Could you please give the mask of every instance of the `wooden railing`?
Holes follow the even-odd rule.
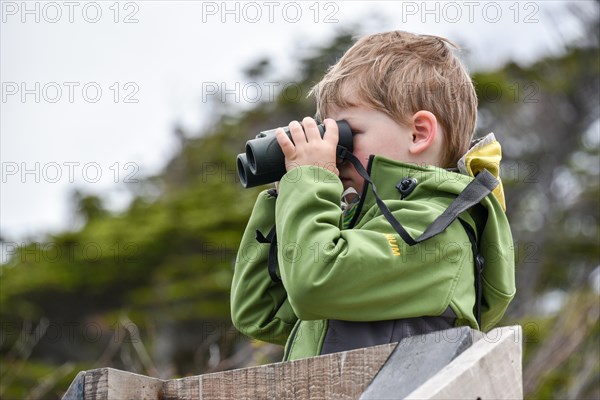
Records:
[[[126,399],[145,400],[256,399],[477,399],[522,399],[522,333],[519,325],[494,329],[486,334],[464,327],[407,338],[400,342],[310,358],[178,379],[162,380],[108,368],[103,368],[79,372],[62,400],[121,400]]]

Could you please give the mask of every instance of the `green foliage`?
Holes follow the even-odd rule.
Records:
[[[597,377],[600,370],[598,340],[600,333],[598,302],[598,293],[587,289],[580,289],[570,294],[561,313],[552,317],[540,318],[525,318],[520,321],[524,328],[525,342],[524,363],[527,367],[524,372],[524,382],[526,397],[530,399],[551,398],[596,398],[600,392]]]

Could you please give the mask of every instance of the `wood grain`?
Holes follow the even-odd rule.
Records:
[[[372,380],[385,365],[394,369],[394,357],[389,358],[396,348],[413,347],[403,341],[400,346],[395,343],[310,358],[178,379],[162,380],[108,368],[80,372],[62,400],[178,400],[281,399],[359,399],[371,382],[378,387],[382,385],[392,389],[392,393],[398,394],[402,391],[394,388],[401,384],[401,379],[394,378],[396,370],[391,374],[381,373],[376,380]],[[406,397],[424,399],[472,398],[522,399],[522,364],[521,343],[522,333],[519,325],[495,329],[476,341],[448,364],[440,361],[445,366]],[[412,351],[427,353],[426,349],[416,350]],[[410,364],[411,360],[403,360],[403,362]]]

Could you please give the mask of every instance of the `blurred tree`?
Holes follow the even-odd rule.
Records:
[[[74,209],[76,210],[77,216],[81,218],[84,223],[87,222],[105,217],[106,217],[108,213],[103,206],[101,198],[97,196],[91,195],[87,195],[79,191],[75,191],[73,195]]]
[[[566,46],[564,55],[542,59],[527,68],[511,63],[499,70],[474,74],[474,79],[480,102],[479,132],[483,133],[494,130],[503,144],[504,162],[502,173],[507,195],[507,213],[512,224],[517,264],[517,294],[504,323],[520,323],[525,330],[524,387],[526,398],[600,398],[600,361],[600,335],[598,322],[600,311],[599,283],[600,261],[600,59],[598,51],[599,20],[597,13],[583,13],[578,5],[571,5],[572,12],[579,16],[589,35],[577,45]]]

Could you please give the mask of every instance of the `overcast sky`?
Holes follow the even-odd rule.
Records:
[[[124,207],[128,199],[125,183],[160,171],[177,147],[171,131],[177,122],[190,131],[196,131],[210,120],[209,102],[214,99],[216,87],[228,91],[227,102],[249,107],[256,100],[269,101],[276,86],[274,82],[257,82],[249,87],[242,77],[242,69],[265,55],[275,60],[275,74],[291,76],[297,65],[294,58],[300,48],[307,49],[331,39],[336,29],[369,20],[368,16],[378,12],[384,19],[369,23],[363,28],[366,33],[396,29],[446,36],[463,46],[470,70],[495,68],[511,58],[525,65],[546,54],[560,52],[564,44],[585,34],[567,9],[565,1],[439,2],[404,1],[400,2],[202,2],[198,1],[70,2],[3,1],[0,46],[2,93],[0,108],[0,154],[1,162],[0,221],[1,236],[7,241],[41,240],[44,234],[74,228],[69,198],[76,189],[101,195],[114,210]],[[591,12],[598,12],[594,2],[579,2]]]

